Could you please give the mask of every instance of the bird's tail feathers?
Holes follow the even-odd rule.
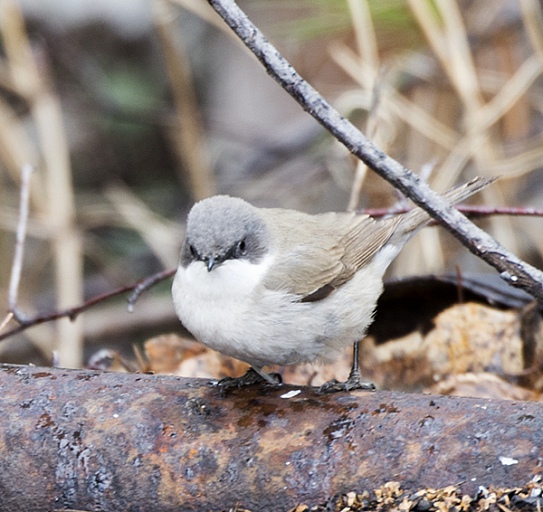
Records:
[[[451,205],[455,205],[463,201],[493,183],[497,178],[493,177],[489,178],[481,177],[477,177],[464,184],[454,187],[441,196]],[[418,207],[403,215],[402,219],[395,233],[413,234],[426,224],[431,218],[426,211]]]

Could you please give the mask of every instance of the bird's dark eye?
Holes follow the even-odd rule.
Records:
[[[245,238],[239,242],[238,241],[237,249],[236,253],[237,251],[238,256],[244,256],[247,254],[247,250]]]
[[[189,250],[192,257],[195,258],[198,256],[197,252],[193,245],[191,243],[189,246]]]

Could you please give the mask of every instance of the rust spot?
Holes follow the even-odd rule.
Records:
[[[197,456],[198,455],[198,451],[196,448],[192,448],[188,450],[186,454],[186,457],[191,459]]]
[[[296,412],[303,412],[310,408],[316,408],[323,409],[327,411],[336,409],[337,404],[332,404],[331,401],[330,396],[324,395],[319,395],[318,398],[310,397],[305,397],[295,400],[288,401],[290,408]]]
[[[252,417],[250,414],[246,414],[248,415],[243,416],[238,420],[237,425],[240,427],[245,428],[251,426],[253,422]]]
[[[391,404],[380,403],[378,410],[376,408],[372,414],[374,416],[378,415],[382,413],[399,413],[400,411],[395,405]]]
[[[55,425],[50,415],[46,413],[43,413],[39,418],[37,423],[36,424],[35,428],[38,429],[52,427],[56,426]]]
[[[37,372],[32,374],[32,377],[36,379],[40,378],[49,377],[53,380],[57,380],[57,376],[49,372]]]

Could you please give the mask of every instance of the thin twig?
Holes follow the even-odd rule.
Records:
[[[488,234],[473,224],[457,210],[452,207],[414,173],[390,157],[368,140],[354,125],[344,118],[310,85],[306,82],[232,0],[208,0],[210,4],[264,66],[269,74],[309,113],[356,156],[366,163],[371,169],[401,191],[443,225],[473,253],[500,271],[501,277],[512,286],[522,288],[543,303],[543,272],[524,262],[508,251]]]
[[[96,296],[77,306],[44,314],[40,314],[32,317],[17,319],[19,325],[3,333],[0,333],[0,341],[1,341],[33,326],[66,317],[73,320],[82,312],[97,304],[126,293],[131,292],[135,292],[130,296],[129,303],[131,308],[141,293],[157,283],[170,277],[175,273],[174,269],[160,272],[130,285],[126,285],[111,291]],[[140,290],[135,297],[136,290]]]
[[[469,205],[459,205],[455,208],[470,218],[478,218],[492,216],[528,216],[543,217],[543,209],[537,208],[513,207],[495,207],[480,205],[473,206]],[[356,211],[360,213],[368,215],[378,218],[393,214],[398,214],[405,213],[411,209],[408,207],[402,207],[398,208],[367,208]]]
[[[137,301],[139,297],[142,293],[156,284],[174,275],[177,269],[169,269],[155,274],[148,277],[140,281],[134,288],[132,293],[128,299],[128,311],[133,312],[135,302]]]
[[[22,269],[26,231],[28,221],[29,207],[29,201],[30,177],[33,171],[33,167],[29,164],[25,164],[22,169],[20,198],[19,213],[19,220],[16,233],[16,237],[15,248],[8,295],[8,305],[9,311],[13,314],[16,319],[18,315],[16,311],[19,285]]]
[[[42,194],[45,198],[45,211],[47,223],[54,235],[50,239],[53,258],[57,306],[61,308],[83,300],[83,252],[82,239],[75,223],[75,201],[69,150],[60,101],[51,84],[48,62],[41,48],[31,44],[20,3],[15,1],[0,2],[3,44],[10,72],[18,92],[27,102],[37,143],[40,149],[38,158],[42,163],[44,182]],[[83,343],[83,332],[81,323],[60,322],[58,326],[55,342],[62,366],[79,367],[82,361]]]
[[[187,170],[191,184],[191,190],[196,200],[204,199],[216,193],[216,187],[215,178],[208,157],[204,132],[200,118],[188,52],[184,48],[183,33],[177,26],[172,6],[165,0],[154,0],[152,4],[154,8],[157,34],[162,47],[166,68],[169,77],[173,100],[177,116],[176,125],[172,130],[171,135],[182,166]]]

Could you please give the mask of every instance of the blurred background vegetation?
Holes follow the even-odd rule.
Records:
[[[203,0],[0,0],[0,308],[5,312],[17,221],[21,166],[33,163],[29,228],[18,306],[28,314],[76,305],[88,298],[176,265],[185,214],[195,200],[220,192],[243,197],[258,205],[292,207],[311,212],[394,205],[399,198],[390,186],[364,169],[280,89]],[[477,175],[501,175],[502,180],[475,200],[491,205],[540,206],[543,186],[540,170],[543,154],[543,13],[539,0],[240,0],[239,4],[307,80],[386,152],[424,177],[439,191]],[[181,330],[171,305],[168,281],[142,296],[131,316],[122,300],[101,304],[76,319],[41,325],[0,343],[0,361],[47,364],[56,352],[60,365],[77,367],[101,347],[129,347],[157,333]],[[427,229],[411,242],[392,268],[394,276],[449,270],[491,272],[440,229]],[[501,242],[528,262],[542,267],[543,231],[538,218],[495,218],[482,222]]]

